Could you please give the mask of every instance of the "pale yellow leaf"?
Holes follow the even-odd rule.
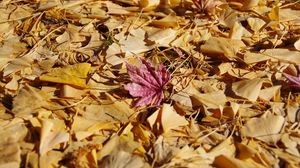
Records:
[[[246,124],[242,127],[241,132],[242,136],[250,137],[258,139],[268,143],[276,143],[279,139],[281,135],[280,134],[281,131],[283,127],[283,125],[285,121],[284,117],[274,115],[267,111],[264,115],[258,118],[256,117],[249,119]]]
[[[150,168],[150,165],[145,162],[143,158],[138,156],[139,155],[134,155],[131,153],[121,150],[115,150],[107,157],[106,157],[101,161],[99,166],[105,168],[134,168]]]
[[[69,135],[70,134],[59,131],[53,131],[54,123],[48,120],[43,120],[42,122],[41,133],[39,150],[39,154],[42,155],[46,154],[49,151],[56,145],[66,142],[69,140]]]
[[[96,105],[98,104],[91,104],[87,106],[86,107],[86,111],[83,115],[86,119],[95,120],[101,122],[126,122],[130,121],[130,117],[136,112],[131,108],[129,107],[131,106],[124,101],[121,101],[116,99],[112,96],[108,94],[107,93],[108,99],[108,100],[102,104]]]
[[[59,167],[59,161],[63,159],[64,154],[62,152],[56,151],[49,151],[49,152],[43,155],[39,158],[39,163],[41,163],[43,164],[40,164],[40,168],[46,168],[55,167]]]
[[[63,85],[61,96],[65,98],[68,98],[81,99],[82,97],[86,92],[85,90],[76,88],[69,85]]]
[[[155,128],[157,121],[158,123],[158,118],[160,114],[160,109],[157,110],[147,118],[147,121],[152,129]]]
[[[117,55],[123,52],[122,51],[121,46],[115,43],[114,43],[110,45],[106,51],[106,55],[105,57],[107,62],[112,65],[114,66],[120,64],[124,62],[124,58],[123,58]]]
[[[300,119],[298,118],[300,117],[298,112],[299,108],[299,103],[293,102],[289,102],[286,108],[287,110],[287,117],[288,121],[293,122],[295,122]]]
[[[14,98],[13,103],[13,107],[12,111],[15,115],[20,116],[24,116],[26,115],[35,113],[41,108],[48,105],[48,102],[51,97],[47,93],[43,91],[32,87],[28,85],[21,89],[21,90],[19,94]]]
[[[233,139],[230,137],[228,138],[210,150],[207,154],[208,155],[207,157],[211,159],[213,159],[218,156],[220,155],[224,155],[230,157],[234,156],[236,148],[235,147],[233,143]]]
[[[22,78],[21,77],[16,75],[13,75],[13,77],[10,82],[8,82],[5,86],[5,88],[10,90],[14,90],[14,91],[18,89],[19,85],[18,81]]]
[[[209,108],[217,109],[224,106],[227,101],[226,96],[223,91],[219,91],[203,94],[201,94],[198,90],[198,94],[197,92],[193,92],[195,93],[191,96],[195,99],[192,99],[193,105],[194,106],[198,106],[202,104],[203,104]]]
[[[234,26],[231,29],[229,35],[231,39],[241,40],[243,38],[241,37],[247,36],[251,36],[251,33],[246,30],[240,23],[236,22],[235,22]]]
[[[20,57],[22,58],[17,58],[10,61],[9,61],[8,65],[4,68],[3,72],[3,76],[6,76],[19,71],[23,71],[23,74],[26,69],[30,71],[31,69],[31,63],[34,61],[29,57]]]
[[[254,32],[258,32],[266,23],[265,21],[259,18],[257,18],[249,17],[247,20],[248,23],[250,27]]]
[[[264,81],[263,79],[256,78],[254,79],[248,80],[244,80],[236,82],[232,84],[232,89],[235,94],[242,97],[247,99],[251,101],[256,101],[257,97],[258,98],[262,85]]]
[[[20,38],[17,36],[10,36],[9,38],[2,41],[2,44],[0,48],[0,70],[2,70],[6,65],[7,67],[8,62],[14,60],[14,58],[26,50],[25,44],[24,44],[20,42]]]
[[[205,44],[201,46],[201,50],[204,54],[208,54],[210,56],[214,56],[214,57],[218,55],[224,56],[228,59],[237,58],[237,56],[236,55],[239,50],[245,47],[245,45],[241,40],[222,38],[224,37],[212,37],[206,41]]]
[[[192,96],[195,92],[199,92],[198,91],[191,82],[186,88],[177,93],[172,96],[172,99],[183,105],[190,107],[192,107],[192,102],[190,96]]]
[[[173,15],[169,15],[159,20],[155,20],[151,22],[151,25],[164,28],[173,28],[178,26],[179,18],[178,20],[177,16]]]
[[[288,22],[286,21],[294,22],[298,22],[298,21],[300,18],[300,11],[298,9],[284,8],[280,8],[279,13],[279,20],[282,22]]]
[[[296,48],[299,52],[300,50],[300,39],[298,39],[294,44],[295,50]]]
[[[110,156],[113,152],[121,150],[132,153],[133,151],[138,149],[141,145],[137,142],[132,139],[134,137],[129,137],[125,135],[117,136],[119,135],[112,135],[109,140],[104,146],[98,154],[98,159],[101,159],[107,156]]]
[[[167,47],[170,46],[170,42],[176,38],[177,31],[169,28],[167,29],[162,29],[162,30],[160,29],[151,33],[151,35],[150,33],[148,39],[155,42],[157,46]]]
[[[109,1],[105,1],[102,3],[105,3],[108,10],[109,11],[106,13],[111,14],[123,15],[130,14],[130,12],[123,7],[115,3]]]
[[[177,113],[171,105],[167,104],[163,104],[163,106],[161,112],[161,124],[164,131],[165,132],[169,131],[171,129],[178,128],[179,126],[183,126],[188,125],[188,121],[186,120],[184,116],[181,116],[178,114]]]
[[[244,59],[245,63],[250,64],[261,62],[272,59],[270,57],[263,54],[257,53],[255,53],[247,51],[244,56]]]
[[[259,98],[260,98],[266,101],[270,101],[273,97],[275,99],[276,97],[280,92],[281,85],[277,85],[279,86],[274,86],[269,88],[263,89],[261,90],[259,94]]]
[[[130,34],[126,36],[121,37],[119,43],[121,47],[122,52],[124,52],[126,56],[130,56],[142,53],[147,51],[153,48],[153,46],[146,46],[146,42],[144,41],[146,33],[143,29],[139,28],[140,29],[134,29],[129,31]]]
[[[292,51],[288,49],[280,48],[276,49],[269,49],[265,50],[262,54],[263,54],[272,58],[277,59],[280,61],[285,62],[292,63],[300,65],[300,52],[298,51]]]
[[[185,50],[184,48],[190,48],[191,46],[189,44],[190,41],[194,39],[194,37],[189,33],[191,32],[186,32],[179,37],[175,39],[171,42],[171,46],[180,47]],[[205,38],[210,35],[208,34],[208,32],[207,34],[205,34],[202,36],[200,37],[206,40]]]
[[[286,132],[283,136],[282,134],[281,141],[284,145],[286,147],[286,151],[291,154],[295,156],[296,156],[300,157],[300,154],[297,148],[297,144],[298,146],[297,142],[293,141],[287,133]]]

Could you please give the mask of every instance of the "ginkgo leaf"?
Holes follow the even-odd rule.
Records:
[[[13,102],[13,107],[12,112],[17,116],[22,116],[35,113],[41,108],[48,105],[49,102],[48,102],[51,97],[50,95],[49,95],[45,92],[36,88],[26,85],[14,99]]]
[[[214,12],[215,8],[220,5],[222,4],[222,2],[217,0],[192,0],[194,4],[195,4],[197,8],[200,12],[204,12],[209,13]]]
[[[128,64],[127,65],[128,72],[132,81],[132,83],[127,84],[124,88],[134,97],[138,97],[139,99],[135,104],[135,106],[139,106],[148,105],[152,104],[156,106],[160,104],[164,96],[163,93],[163,89],[165,85],[169,82],[170,78],[170,76],[162,64],[159,65],[157,69],[154,68],[152,64],[143,59],[141,59],[141,64],[139,68],[132,65]]]
[[[161,129],[158,127],[162,126],[163,131],[166,132],[167,132],[172,129],[177,128],[180,126],[183,126],[188,125],[188,121],[186,120],[184,116],[180,116],[170,104],[163,104],[163,107],[151,115],[147,120],[151,127],[159,129]]]
[[[274,49],[267,49],[261,54],[263,54],[270,57],[271,58],[273,58],[283,62],[285,62],[297,64],[299,65],[300,63],[300,52],[298,51],[292,51],[288,49],[284,48],[276,48]]]
[[[186,120],[184,116],[180,116],[174,109],[170,104],[164,104],[161,113],[161,124],[164,131],[165,132],[169,131],[171,129],[178,128],[176,127],[188,125],[188,121]]]
[[[278,116],[274,115],[269,112],[258,118],[252,118],[249,120],[247,122],[241,129],[241,132],[242,136],[253,137],[268,143],[276,143],[279,139],[281,135],[279,134],[282,129],[285,120],[283,116]]]
[[[47,73],[39,77],[41,81],[46,81],[50,82],[59,83],[68,84],[81,87],[86,87],[86,81],[87,75],[91,67],[92,66],[88,63],[81,63],[73,65],[68,65],[62,68],[54,68],[52,69]]]
[[[146,32],[142,29],[134,29],[128,32],[131,33],[127,36],[125,36],[123,35],[119,41],[120,47],[121,45],[121,50],[126,53],[125,54],[126,56],[130,56],[134,55],[151,50],[154,47],[152,46],[147,46],[145,41],[144,41],[146,34]]]
[[[245,44],[240,40],[223,38],[221,37],[211,37],[206,41],[204,45],[201,46],[201,50],[203,53],[213,57],[220,56],[220,55],[223,56],[227,57],[227,59],[237,58],[236,53],[237,55],[238,51],[244,47],[245,47]]]
[[[233,83],[232,85],[232,89],[235,94],[244,98],[246,98],[251,101],[256,101],[257,97],[258,98],[261,88],[262,85],[264,81],[263,79],[256,78],[254,79],[248,80],[244,80],[237,82]]]
[[[39,154],[42,155],[43,155],[49,151],[56,145],[61,143],[66,142],[69,140],[69,135],[70,134],[59,131],[52,131],[52,129],[54,125],[54,123],[48,120],[43,120],[42,123],[41,134],[39,150]]]

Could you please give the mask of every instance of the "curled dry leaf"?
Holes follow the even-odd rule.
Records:
[[[151,63],[143,59],[141,59],[141,63],[140,67],[138,67],[128,64],[127,65],[128,72],[132,81],[132,83],[126,84],[125,88],[133,97],[137,97],[140,98],[135,104],[135,106],[152,105],[156,106],[160,105],[161,102],[164,96],[163,93],[163,89],[170,79],[170,75],[162,64],[159,65],[157,69],[155,69]]]

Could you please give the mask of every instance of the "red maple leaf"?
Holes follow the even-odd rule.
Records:
[[[298,66],[298,76],[293,76],[286,73],[283,73],[284,75],[292,84],[291,86],[295,87],[300,88],[300,66]]]
[[[135,102],[135,106],[152,105],[156,106],[160,105],[161,102],[164,96],[163,91],[164,86],[167,84],[170,79],[170,75],[169,74],[163,65],[161,64],[155,69],[153,65],[149,62],[143,59],[140,59],[141,63],[140,67],[138,67],[128,64],[126,64],[129,76],[130,76],[132,83],[127,84],[124,88],[129,92],[131,96],[139,98],[137,102]]]

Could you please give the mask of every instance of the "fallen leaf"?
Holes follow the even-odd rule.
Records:
[[[149,10],[153,9],[159,5],[160,1],[161,0],[139,0],[139,3],[140,7],[144,9]]]
[[[241,132],[242,136],[250,137],[258,139],[265,142],[273,144],[277,142],[280,138],[281,137],[280,133],[283,128],[283,125],[285,121],[284,117],[274,115],[267,111],[264,115],[258,118],[256,117],[249,119],[246,124],[242,127]]]
[[[171,41],[173,41],[176,37],[177,31],[169,28],[167,29],[162,29],[162,30],[160,29],[151,33],[149,33],[149,35],[148,39],[154,42],[155,42],[156,45],[159,46],[167,47],[170,46]]]
[[[133,168],[131,167],[140,168],[150,168],[150,165],[144,162],[143,158],[142,158],[138,156],[122,150],[116,150],[107,157],[101,161],[99,166],[105,168],[117,167],[128,168]]]
[[[81,64],[69,65],[68,65],[62,68],[53,68],[47,73],[41,76],[40,75],[40,80],[43,81],[45,81],[57,83],[68,84],[81,87],[86,87],[86,79],[89,71],[91,67],[91,65],[87,63],[79,63]]]
[[[87,111],[82,115],[87,119],[88,119],[104,123],[107,122],[117,122],[115,121],[122,122],[128,122],[132,116],[135,112],[126,102],[115,99],[114,97],[108,94],[106,94],[107,96],[107,100],[102,104],[90,104],[85,107]]]
[[[180,126],[183,126],[188,125],[188,121],[186,120],[184,116],[181,116],[178,114],[177,113],[172,106],[168,104],[164,104],[161,111],[161,124],[164,131],[165,132],[166,132],[174,128],[176,128]]]
[[[242,97],[247,99],[251,101],[256,101],[257,97],[258,98],[262,85],[264,81],[264,79],[256,78],[254,79],[248,80],[244,80],[236,82],[232,84],[232,89],[235,94]]]
[[[295,50],[296,48],[299,52],[300,50],[300,39],[298,39],[294,44]]]
[[[63,85],[61,96],[61,97],[68,98],[81,99],[82,97],[86,92],[85,90],[79,89],[76,88],[69,85]]]
[[[177,128],[180,126],[184,126],[188,124],[188,121],[183,117],[185,116],[180,116],[174,109],[171,105],[167,104],[163,104],[162,108],[158,110],[150,116],[147,120],[150,125],[154,128],[160,129],[159,127],[161,126],[164,132],[167,132],[172,129]]]
[[[63,157],[64,154],[62,152],[58,151],[50,151],[40,157],[39,160],[40,163],[44,163],[41,165],[40,164],[40,168],[44,168],[55,167],[59,166],[59,162]]]
[[[126,56],[131,56],[139,54],[147,51],[152,49],[154,47],[152,46],[147,46],[145,41],[144,41],[146,34],[146,33],[143,29],[139,28],[141,29],[134,29],[130,30],[128,35],[126,36],[121,37],[120,41],[119,39],[120,48],[121,46],[121,51],[125,53]]]
[[[201,12],[211,13],[215,11],[216,7],[224,3],[220,2],[222,1],[214,0],[192,0],[195,5],[196,5],[198,11],[199,10]]]
[[[261,53],[263,54],[270,57],[274,59],[276,59],[283,62],[291,63],[299,65],[300,63],[300,52],[298,51],[292,51],[288,49],[279,48],[277,49],[268,49]]]
[[[245,63],[250,64],[258,63],[261,62],[266,61],[271,59],[271,58],[265,55],[260,53],[246,52],[244,56],[244,59]]]
[[[260,98],[266,101],[270,101],[273,98],[275,101],[277,96],[278,98],[278,94],[280,94],[280,90],[281,86],[279,84],[278,86],[274,86],[269,88],[263,89],[261,90],[259,94],[259,98]]]
[[[207,108],[211,108],[216,109],[224,107],[224,106],[227,101],[226,97],[223,91],[219,91],[203,94],[199,93],[199,91],[193,93],[192,96],[195,99],[192,99],[193,105],[194,106],[201,106],[199,105],[204,104]]]
[[[12,112],[17,116],[24,116],[36,113],[39,110],[43,107],[47,107],[49,104],[48,100],[52,97],[43,91],[27,85],[23,88],[21,90],[19,94],[14,98],[13,103],[13,107]]]
[[[115,3],[109,1],[105,1],[102,3],[105,3],[107,7],[108,11],[106,12],[109,14],[116,14],[123,15],[130,14],[130,12],[123,7]]]
[[[54,123],[48,120],[42,120],[41,134],[40,141],[39,150],[39,154],[43,156],[45,154],[49,151],[56,145],[69,141],[69,135],[70,134],[59,131],[53,131]]]
[[[219,37],[211,37],[206,41],[204,45],[201,46],[201,51],[205,54],[207,54],[214,57],[218,55],[220,56],[224,56],[228,59],[238,58],[236,55],[238,51],[244,47],[245,47],[245,44],[240,40],[230,39]]]
[[[253,161],[252,162],[248,161],[245,161],[237,159],[223,155],[217,156],[214,162],[213,165],[220,168],[229,168],[227,167],[234,168],[264,168],[265,166],[259,164]]]
[[[157,69],[154,68],[152,64],[143,59],[142,58],[140,68],[127,64],[127,66],[128,72],[132,81],[132,83],[127,84],[124,88],[129,91],[129,92],[133,97],[137,97],[141,98],[135,103],[135,106],[140,106],[153,104],[155,106],[161,105],[160,104],[163,99],[163,87],[169,82],[170,78],[170,76],[162,64],[159,65]]]
[[[179,18],[177,16],[170,14],[163,18],[158,20],[153,20],[151,23],[151,25],[162,28],[173,28],[177,27],[179,22]]]

